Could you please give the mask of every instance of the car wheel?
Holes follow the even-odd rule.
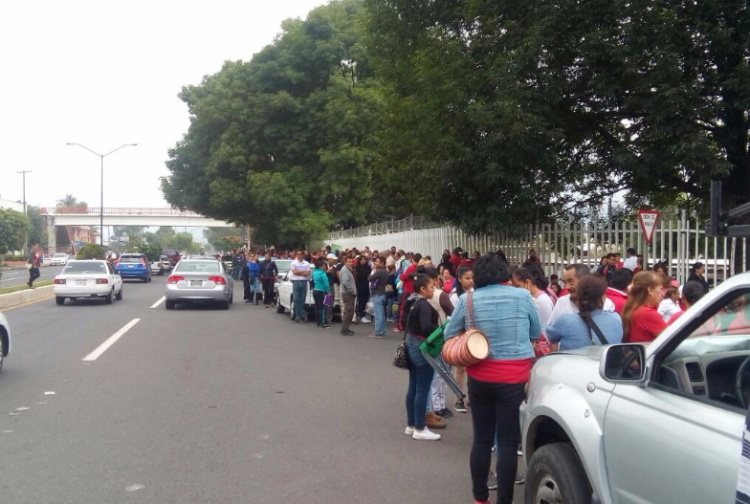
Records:
[[[234,291],[230,292],[230,295],[229,302],[228,302],[230,305],[233,304],[233,292]]]
[[[60,306],[64,305],[65,301],[65,298],[63,297],[57,296],[56,299],[56,303],[59,307]]]
[[[526,477],[525,490],[525,502],[536,504],[590,504],[592,500],[592,489],[577,453],[571,443],[553,443],[542,446],[534,453],[530,461]]]
[[[294,308],[293,297],[290,297],[290,318],[293,322],[295,319]]]
[[[276,301],[275,299],[276,307],[276,311],[278,314],[282,314],[285,312],[285,308],[284,307],[281,303],[279,297],[280,296],[276,296]]]
[[[112,303],[113,305],[114,297],[114,290],[113,288],[105,298],[105,304],[111,305]]]
[[[117,294],[116,293],[116,298],[118,301],[123,299],[123,289],[121,285],[121,288]]]
[[[172,310],[174,309],[176,304],[175,301],[168,300],[165,302],[165,306],[167,310]]]
[[[230,301],[224,301],[220,303],[220,305],[221,309],[226,310],[228,310],[230,307]]]
[[[0,373],[2,370],[4,359],[4,351],[5,353],[4,346],[4,340],[2,336],[2,334],[0,334]]]
[[[150,274],[147,278],[147,282],[151,282],[152,280],[152,278]]]

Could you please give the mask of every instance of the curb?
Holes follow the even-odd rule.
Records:
[[[0,309],[9,308],[18,305],[53,297],[53,287],[52,285],[26,290],[0,295]]]

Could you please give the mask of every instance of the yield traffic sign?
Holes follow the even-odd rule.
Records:
[[[641,209],[639,212],[639,221],[647,243],[649,245],[651,244],[654,232],[660,215],[660,211],[650,210],[645,210]]]

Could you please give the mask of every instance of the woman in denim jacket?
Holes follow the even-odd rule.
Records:
[[[445,332],[446,339],[458,336],[470,327],[467,320],[467,296],[472,295],[471,327],[476,328],[486,335],[490,344],[490,353],[487,359],[474,366],[467,367],[469,399],[471,404],[474,439],[470,460],[474,497],[477,503],[483,504],[489,501],[487,482],[491,463],[491,449],[497,437],[498,449],[497,458],[498,504],[512,504],[517,462],[517,448],[521,440],[519,414],[519,408],[525,396],[524,387],[528,380],[535,354],[530,341],[539,339],[542,330],[534,300],[528,291],[504,285],[510,280],[509,268],[495,255],[485,255],[475,262],[474,269],[474,292],[461,297]]]

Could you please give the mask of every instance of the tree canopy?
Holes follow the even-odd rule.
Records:
[[[88,204],[84,201],[79,201],[76,197],[71,194],[67,194],[64,198],[56,201],[56,208],[87,208]]]
[[[165,197],[171,204],[254,228],[254,240],[264,242],[304,243],[333,226],[364,223],[378,214],[373,196],[373,162],[378,157],[375,135],[382,99],[363,45],[364,9],[360,1],[346,0],[312,10],[306,20],[286,20],[277,40],[254,56],[250,62],[227,62],[219,73],[205,78],[201,85],[183,88],[180,98],[190,107],[191,123],[188,133],[169,154],[167,166],[171,174],[161,182]]]
[[[9,209],[4,209],[0,208],[0,253],[4,254],[10,251],[19,251],[23,249],[27,235],[32,231],[31,223],[28,217],[22,213]]]
[[[609,195],[625,194],[627,204],[648,203],[705,209],[711,180],[725,180],[724,195],[731,206],[747,201],[750,184],[750,10],[744,0],[666,0],[656,3],[644,0],[542,0],[531,2],[524,0],[416,2],[412,0],[342,0],[313,10],[305,20],[287,20],[275,41],[247,62],[227,62],[219,73],[205,78],[201,85],[183,88],[180,98],[190,107],[190,131],[169,153],[169,175],[161,185],[170,204],[254,228],[260,242],[304,242],[330,228],[419,213],[431,219],[457,224],[469,231],[488,231],[519,223],[550,220],[578,205],[598,204]]]

